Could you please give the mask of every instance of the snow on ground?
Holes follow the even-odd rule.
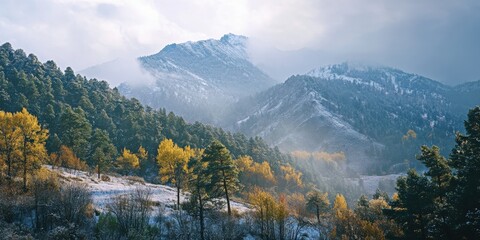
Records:
[[[143,182],[143,179],[135,177],[119,176],[119,177],[107,175],[110,179],[109,181],[103,181],[96,176],[98,175],[82,171],[75,171],[70,169],[56,168],[52,170],[59,174],[61,179],[65,182],[73,182],[85,184],[92,194],[93,201],[95,208],[101,211],[105,210],[107,205],[115,196],[133,194],[138,188],[143,189],[147,189],[151,191],[151,200],[159,205],[172,209],[176,202],[177,194],[176,189],[168,186]],[[231,201],[231,207],[241,213],[251,210],[245,204]],[[181,202],[186,201],[189,195],[190,194],[182,192],[180,196]],[[48,165],[49,170],[53,168]]]

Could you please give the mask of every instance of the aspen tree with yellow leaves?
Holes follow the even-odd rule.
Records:
[[[124,148],[121,155],[117,158],[117,165],[122,173],[125,175],[127,175],[131,174],[133,170],[138,168],[140,165],[139,159],[137,155],[133,153],[129,150],[125,148]]]
[[[39,169],[41,165],[48,157],[45,145],[48,135],[48,130],[42,128],[39,123],[37,117],[31,114],[24,108],[20,112],[12,113],[0,111],[0,164],[7,164],[7,178],[11,179],[17,170],[21,173],[23,181],[23,188],[25,192],[27,189],[27,178],[34,170]]]
[[[6,172],[7,170],[6,177],[11,180],[13,174],[14,154],[20,143],[20,138],[19,129],[15,126],[14,121],[13,114],[8,112],[0,111],[0,169],[2,169],[2,165],[6,165]]]
[[[194,151],[188,146],[182,148],[178,146],[170,139],[164,139],[159,145],[157,158],[156,158],[159,169],[160,180],[164,183],[170,183],[174,185],[177,190],[177,210],[180,209],[180,192],[182,188],[184,188],[187,183],[188,166],[188,162],[190,158],[194,155]]]

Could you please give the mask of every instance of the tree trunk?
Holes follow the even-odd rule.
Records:
[[[26,179],[27,177],[27,158],[24,152],[23,168],[23,186],[25,193],[27,190],[27,183],[26,185],[27,179]]]
[[[10,180],[12,177],[11,172],[11,168],[12,162],[10,156],[10,154],[8,154],[7,157],[8,170],[7,175]]]
[[[263,208],[260,208],[260,216],[261,222],[260,220],[261,224],[261,236],[263,239],[264,235],[264,231],[265,227],[264,225],[265,223],[263,215],[264,215],[263,212]]]
[[[319,208],[320,207],[316,206],[316,215],[318,224],[320,224],[320,213]]]
[[[281,220],[280,220],[278,224],[279,224],[279,236],[280,240],[285,240],[285,224],[283,219]]]
[[[198,189],[199,199],[199,207],[200,225],[200,232],[201,240],[204,240],[204,227],[205,229],[204,223],[203,202],[201,194],[200,189]]]
[[[420,228],[421,232],[421,239],[427,239],[426,236],[424,222],[423,217],[420,213],[419,219],[421,230]]]
[[[97,164],[97,178],[100,179],[100,165]]]
[[[27,179],[26,180],[27,168],[27,139],[28,138],[24,137],[23,146],[23,189],[25,193],[27,191],[27,187],[26,183]]]
[[[181,186],[177,185],[177,210],[180,210],[180,187]]]
[[[226,172],[222,171],[223,179],[223,184],[226,197],[227,205],[227,209],[228,215],[230,218],[231,214],[231,210],[229,197],[227,184],[226,181],[225,173]]]

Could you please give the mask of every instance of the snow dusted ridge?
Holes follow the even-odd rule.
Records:
[[[313,69],[305,75],[296,75],[289,78],[285,82],[256,95],[238,107],[242,111],[236,111],[232,129],[238,130],[250,136],[261,136],[270,144],[278,146],[281,150],[288,151],[302,150],[311,151],[344,152],[348,160],[350,168],[367,170],[383,160],[382,151],[394,151],[400,144],[400,138],[410,129],[414,129],[418,136],[435,136],[427,140],[434,144],[443,144],[442,147],[450,148],[444,144],[454,135],[454,129],[461,129],[462,117],[467,110],[458,111],[478,99],[478,90],[459,95],[453,88],[417,74],[407,73],[397,69],[383,66],[368,66],[359,64],[343,63]],[[461,100],[464,96],[469,96],[468,100]],[[470,85],[475,89],[475,84]]]
[[[74,183],[85,184],[92,194],[93,201],[95,208],[101,211],[105,210],[108,203],[115,197],[121,195],[128,195],[134,193],[138,188],[143,189],[147,189],[151,191],[151,199],[155,204],[157,206],[163,206],[168,210],[172,209],[176,202],[176,189],[168,186],[156,184],[146,183],[134,177],[115,177],[109,175],[110,181],[103,181],[97,178],[96,174],[91,174],[87,172],[71,170],[71,169],[56,168],[52,170],[59,174],[61,181],[69,183]],[[231,202],[233,208],[241,213],[251,210],[244,204],[236,202]],[[189,194],[182,192],[180,197],[182,202],[188,199]],[[51,165],[46,168],[52,169]]]
[[[232,34],[228,34],[219,39],[211,39],[193,42],[175,43],[166,46],[159,52],[155,54],[138,58],[141,67],[155,79],[154,83],[136,86],[128,83],[119,85],[120,92],[128,97],[135,97],[145,104],[155,108],[165,108],[178,114],[190,121],[203,121],[212,122],[219,109],[242,98],[273,86],[276,82],[251,62],[247,50],[248,38]]]
[[[314,69],[306,73],[307,76],[319,78],[326,80],[340,80],[359,85],[364,85],[369,86],[377,91],[383,92],[386,94],[410,95],[415,92],[422,93],[429,93],[430,97],[444,99],[438,92],[442,93],[443,92],[448,91],[448,88],[440,83],[416,74],[407,73],[394,68],[383,66],[372,66],[355,63],[343,62],[345,63],[330,65]]]

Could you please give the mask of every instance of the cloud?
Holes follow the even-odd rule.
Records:
[[[307,67],[347,60],[374,62],[395,67],[427,76],[450,84],[479,79],[480,31],[480,2],[473,0],[452,1],[446,0],[403,1],[383,0],[362,1],[354,0],[266,0],[262,1],[246,0],[231,1],[217,0],[192,1],[148,0],[81,0],[77,1],[59,0],[29,0],[23,1],[3,0],[0,10],[0,41],[12,43],[15,48],[21,48],[34,53],[42,60],[54,59],[61,67],[71,66],[78,70],[100,63],[119,58],[141,56],[155,53],[168,43],[219,37],[228,32],[246,35],[258,41],[283,50],[312,49],[305,57],[298,57],[291,71],[302,71]]]
[[[312,65],[312,63],[325,64],[348,60],[369,62],[397,67],[406,71],[417,73],[450,84],[480,79],[480,65],[477,59],[480,52],[480,17],[478,13],[480,6],[479,1],[432,1],[386,1],[382,0],[364,1],[345,0],[333,1],[301,1],[301,5],[288,1],[282,1],[273,11],[268,8],[273,2],[262,5],[256,14],[263,15],[266,20],[255,27],[251,35],[266,43],[275,43],[280,49],[289,50],[308,48],[314,50],[309,52],[319,54],[303,58],[303,67]],[[275,56],[267,53],[267,58],[258,61],[276,61]],[[297,58],[304,55],[297,53]]]

